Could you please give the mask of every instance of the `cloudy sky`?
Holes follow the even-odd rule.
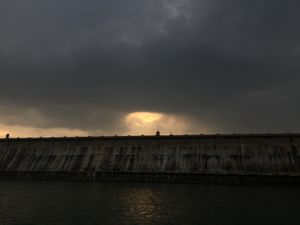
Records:
[[[0,136],[10,133],[14,136],[46,136],[152,134],[159,128],[164,134],[201,133],[300,132],[300,1],[296,0],[124,0],[59,1],[47,0],[1,0],[0,5]]]

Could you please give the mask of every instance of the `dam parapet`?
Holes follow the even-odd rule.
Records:
[[[139,181],[162,182],[210,183],[225,184],[260,184],[283,185],[300,185],[300,134],[232,134],[228,135],[166,135],[144,136],[113,136],[91,137],[64,137],[42,138],[6,138],[0,139],[0,179],[68,180],[89,181]]]

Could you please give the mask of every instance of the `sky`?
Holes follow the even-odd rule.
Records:
[[[158,130],[165,134],[236,133],[257,133],[300,132],[300,1],[296,0],[125,0],[72,1],[61,0],[1,0],[0,5],[0,138],[9,133],[13,136],[64,136],[153,134]]]

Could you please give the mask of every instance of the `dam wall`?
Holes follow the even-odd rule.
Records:
[[[101,181],[137,181],[170,182],[206,183],[229,184],[260,184],[283,185],[300,185],[300,134],[258,134],[254,135],[187,135],[153,136],[131,136],[52,138],[12,138],[0,139],[0,179],[60,180]]]

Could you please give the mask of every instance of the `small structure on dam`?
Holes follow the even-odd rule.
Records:
[[[300,134],[252,134],[246,135],[242,134],[222,135],[163,135],[157,134],[153,136],[116,136],[94,137],[65,137],[43,138],[7,138],[0,139],[0,179],[22,179],[100,181],[135,181],[168,182],[207,183],[226,184],[260,184],[283,185],[300,185]]]

